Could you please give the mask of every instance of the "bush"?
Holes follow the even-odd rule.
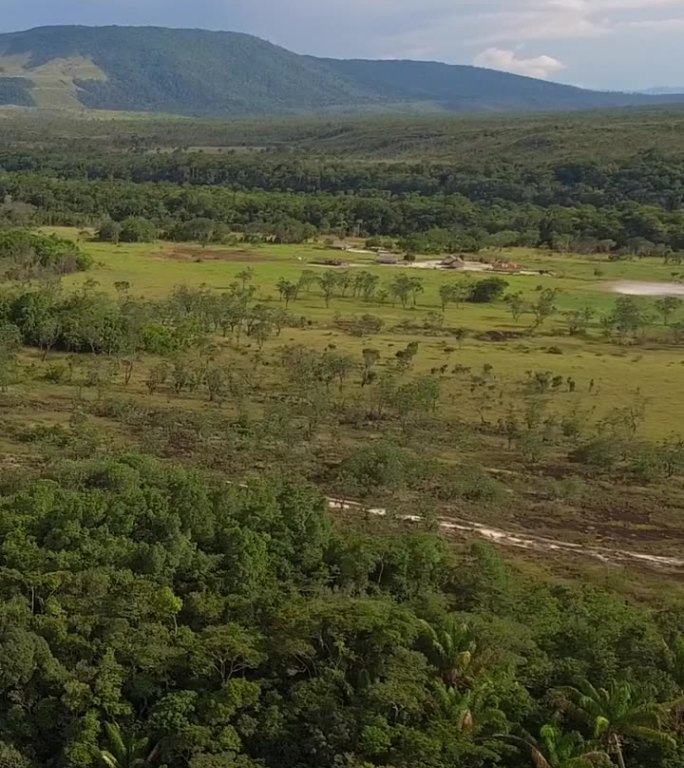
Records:
[[[121,222],[120,241],[126,243],[152,242],[156,238],[157,232],[155,225],[147,219],[135,217],[131,217]]]
[[[508,287],[508,282],[502,278],[498,277],[492,277],[476,282],[472,287],[467,301],[474,303],[490,303],[500,299]]]
[[[412,477],[416,476],[418,468],[415,458],[405,450],[389,442],[379,442],[364,447],[356,451],[341,463],[341,475],[354,483],[362,493],[366,494],[376,491],[395,491],[409,483]]]
[[[503,485],[479,467],[465,467],[456,470],[447,478],[440,483],[436,493],[439,500],[447,502],[458,500],[465,500],[473,502],[492,503],[502,498],[504,491]]]
[[[14,279],[20,279],[33,276],[36,272],[47,272],[55,274],[66,274],[77,271],[85,271],[92,263],[91,258],[82,252],[74,242],[54,235],[45,235],[27,230],[15,229],[0,232],[0,259],[8,265],[7,276]]]
[[[603,469],[609,469],[615,466],[621,458],[621,449],[622,447],[614,437],[600,437],[580,446],[569,454],[570,460],[576,462]]]

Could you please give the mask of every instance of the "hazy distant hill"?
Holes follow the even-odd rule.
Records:
[[[461,111],[567,109],[656,104],[684,100],[684,96],[656,96],[594,92],[481,68],[412,61],[344,61],[299,55],[249,35],[226,32],[130,27],[46,27],[0,36],[0,105],[37,106],[47,108],[90,108],[206,115],[288,114],[334,111],[435,110]]]
[[[642,92],[642,93],[650,95],[672,95],[674,94],[679,95],[684,94],[684,86],[675,87],[667,86],[661,86],[648,89]]]

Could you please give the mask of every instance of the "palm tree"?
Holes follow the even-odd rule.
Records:
[[[566,689],[569,700],[566,705],[576,708],[582,716],[588,720],[593,730],[594,738],[601,741],[609,753],[616,758],[619,768],[626,768],[623,748],[626,741],[631,739],[648,741],[663,746],[674,746],[674,740],[662,731],[663,706],[657,704],[640,701],[633,686],[626,682],[612,682],[608,688],[596,688],[587,680],[580,682],[577,687]]]
[[[454,688],[465,689],[472,687],[475,679],[482,670],[489,656],[485,653],[479,650],[475,637],[469,625],[458,621],[457,617],[452,617],[442,626],[436,628],[426,622],[422,622],[429,645],[428,655],[435,666],[439,671],[443,683],[446,688]]]
[[[493,685],[488,680],[471,690],[462,692],[453,687],[447,688],[438,681],[434,681],[433,688],[437,705],[446,719],[454,723],[458,732],[462,734],[468,733],[472,736],[479,736],[486,731],[505,731],[508,727],[508,721],[506,715],[498,706],[498,702]]]
[[[504,740],[509,740],[529,751],[534,768],[596,768],[600,766],[611,766],[612,762],[605,751],[595,750],[585,743],[581,735],[576,732],[564,732],[555,725],[547,724],[541,728],[539,741],[529,736],[524,737],[504,736]]]
[[[123,736],[118,724],[105,723],[104,727],[107,738],[107,748],[100,750],[99,755],[103,763],[109,768],[143,768],[152,764],[158,754],[158,745],[151,748],[149,738],[131,735],[127,737]]]

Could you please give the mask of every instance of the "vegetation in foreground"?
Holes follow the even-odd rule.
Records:
[[[6,765],[133,766],[416,766],[628,766],[674,768],[682,762],[680,703],[684,678],[683,614],[633,606],[600,590],[532,581],[504,565],[490,548],[478,544],[461,557],[428,532],[334,524],[315,488],[277,476],[250,479],[245,489],[208,482],[195,473],[132,455],[99,462],[62,462],[36,480],[3,487],[0,520],[0,662],[0,753]]]

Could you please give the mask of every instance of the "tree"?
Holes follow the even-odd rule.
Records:
[[[507,295],[505,300],[515,323],[517,323],[522,314],[529,311],[529,306],[523,297],[521,292]]]
[[[507,281],[499,277],[493,277],[477,281],[472,287],[467,301],[474,303],[491,303],[496,301],[502,297],[508,285]]]
[[[296,299],[300,287],[296,284],[281,277],[278,281],[277,286],[281,301],[284,301],[286,309],[292,300]]]
[[[390,294],[393,298],[393,306],[396,305],[396,301],[399,300],[403,308],[406,308],[410,297],[413,293],[416,286],[415,285],[412,278],[404,274],[399,274],[394,278],[389,287]]]
[[[635,339],[639,332],[648,324],[649,320],[647,315],[642,305],[635,298],[628,296],[622,296],[617,299],[612,313],[603,319],[604,326],[610,331],[615,330],[621,339],[630,334]]]
[[[236,623],[222,625],[216,625],[205,628],[200,634],[193,651],[193,667],[201,674],[216,675],[221,685],[240,673],[256,667],[266,658],[261,648],[262,638],[256,633]]]
[[[548,318],[556,312],[556,308],[554,304],[557,292],[556,290],[547,288],[541,292],[536,302],[532,305],[531,310],[535,318],[534,328],[540,328]]]
[[[424,292],[423,282],[420,278],[414,277],[409,278],[410,282],[410,290],[412,297],[412,301],[414,308],[417,304],[417,297]]]
[[[121,223],[109,219],[102,222],[96,234],[98,240],[115,244],[119,243],[121,237],[122,227]]]
[[[13,382],[15,374],[17,362],[17,354],[21,345],[21,334],[19,329],[13,324],[0,322],[0,391],[4,392],[9,384]]]
[[[459,734],[466,734],[472,737],[482,737],[483,733],[504,732],[508,727],[508,721],[506,715],[500,708],[492,681],[486,680],[474,688],[464,692],[452,687],[445,687],[440,681],[433,684],[432,688],[441,715],[454,724]]]
[[[323,357],[323,364],[327,370],[330,376],[337,379],[340,393],[347,378],[358,366],[354,359],[349,355],[327,351]]]
[[[116,723],[104,723],[107,746],[99,752],[100,760],[109,768],[142,768],[153,764],[158,754],[158,745],[151,747],[149,738],[143,737],[137,737],[133,735],[124,736]]]
[[[681,307],[682,303],[680,298],[673,296],[666,296],[656,300],[655,305],[656,311],[660,314],[663,319],[663,324],[668,326],[671,316]]]
[[[449,284],[442,284],[439,288],[439,293],[441,305],[442,313],[446,311],[447,306],[453,299],[453,286]]]
[[[575,336],[584,334],[595,315],[595,311],[590,306],[586,306],[579,310],[573,310],[564,314],[568,324],[568,331],[571,336]]]
[[[323,295],[326,308],[329,307],[331,300],[335,293],[338,283],[338,276],[333,270],[327,270],[317,279]]]
[[[158,234],[155,225],[150,221],[141,217],[131,217],[124,220],[121,224],[121,228],[119,236],[120,241],[126,243],[131,243],[152,242]]]
[[[422,624],[428,648],[428,657],[439,672],[443,685],[448,689],[468,690],[473,686],[476,676],[481,672],[488,657],[479,650],[475,637],[469,625],[460,621],[455,617],[450,617],[442,625],[434,626],[426,622]]]
[[[599,768],[603,767],[608,768],[613,765],[607,753],[593,748],[585,743],[581,735],[576,732],[563,732],[557,725],[547,724],[542,727],[539,740],[510,736],[503,736],[504,740],[508,740],[520,746],[522,750],[529,751],[534,768]]]
[[[376,349],[368,348],[364,348],[362,352],[363,360],[363,372],[361,384],[362,387],[373,382],[375,378],[375,373],[374,368],[380,358],[380,354]]]
[[[666,747],[674,746],[674,741],[662,730],[663,706],[638,699],[636,688],[629,683],[614,681],[606,688],[596,688],[587,680],[583,680],[575,687],[564,690],[567,697],[566,705],[571,709],[575,708],[585,718],[592,729],[594,737],[603,744],[607,752],[616,758],[619,768],[625,768],[624,747],[629,740],[644,741]]]
[[[236,277],[240,282],[242,294],[246,292],[248,283],[250,283],[254,276],[254,271],[251,267],[247,267],[236,274]]]

